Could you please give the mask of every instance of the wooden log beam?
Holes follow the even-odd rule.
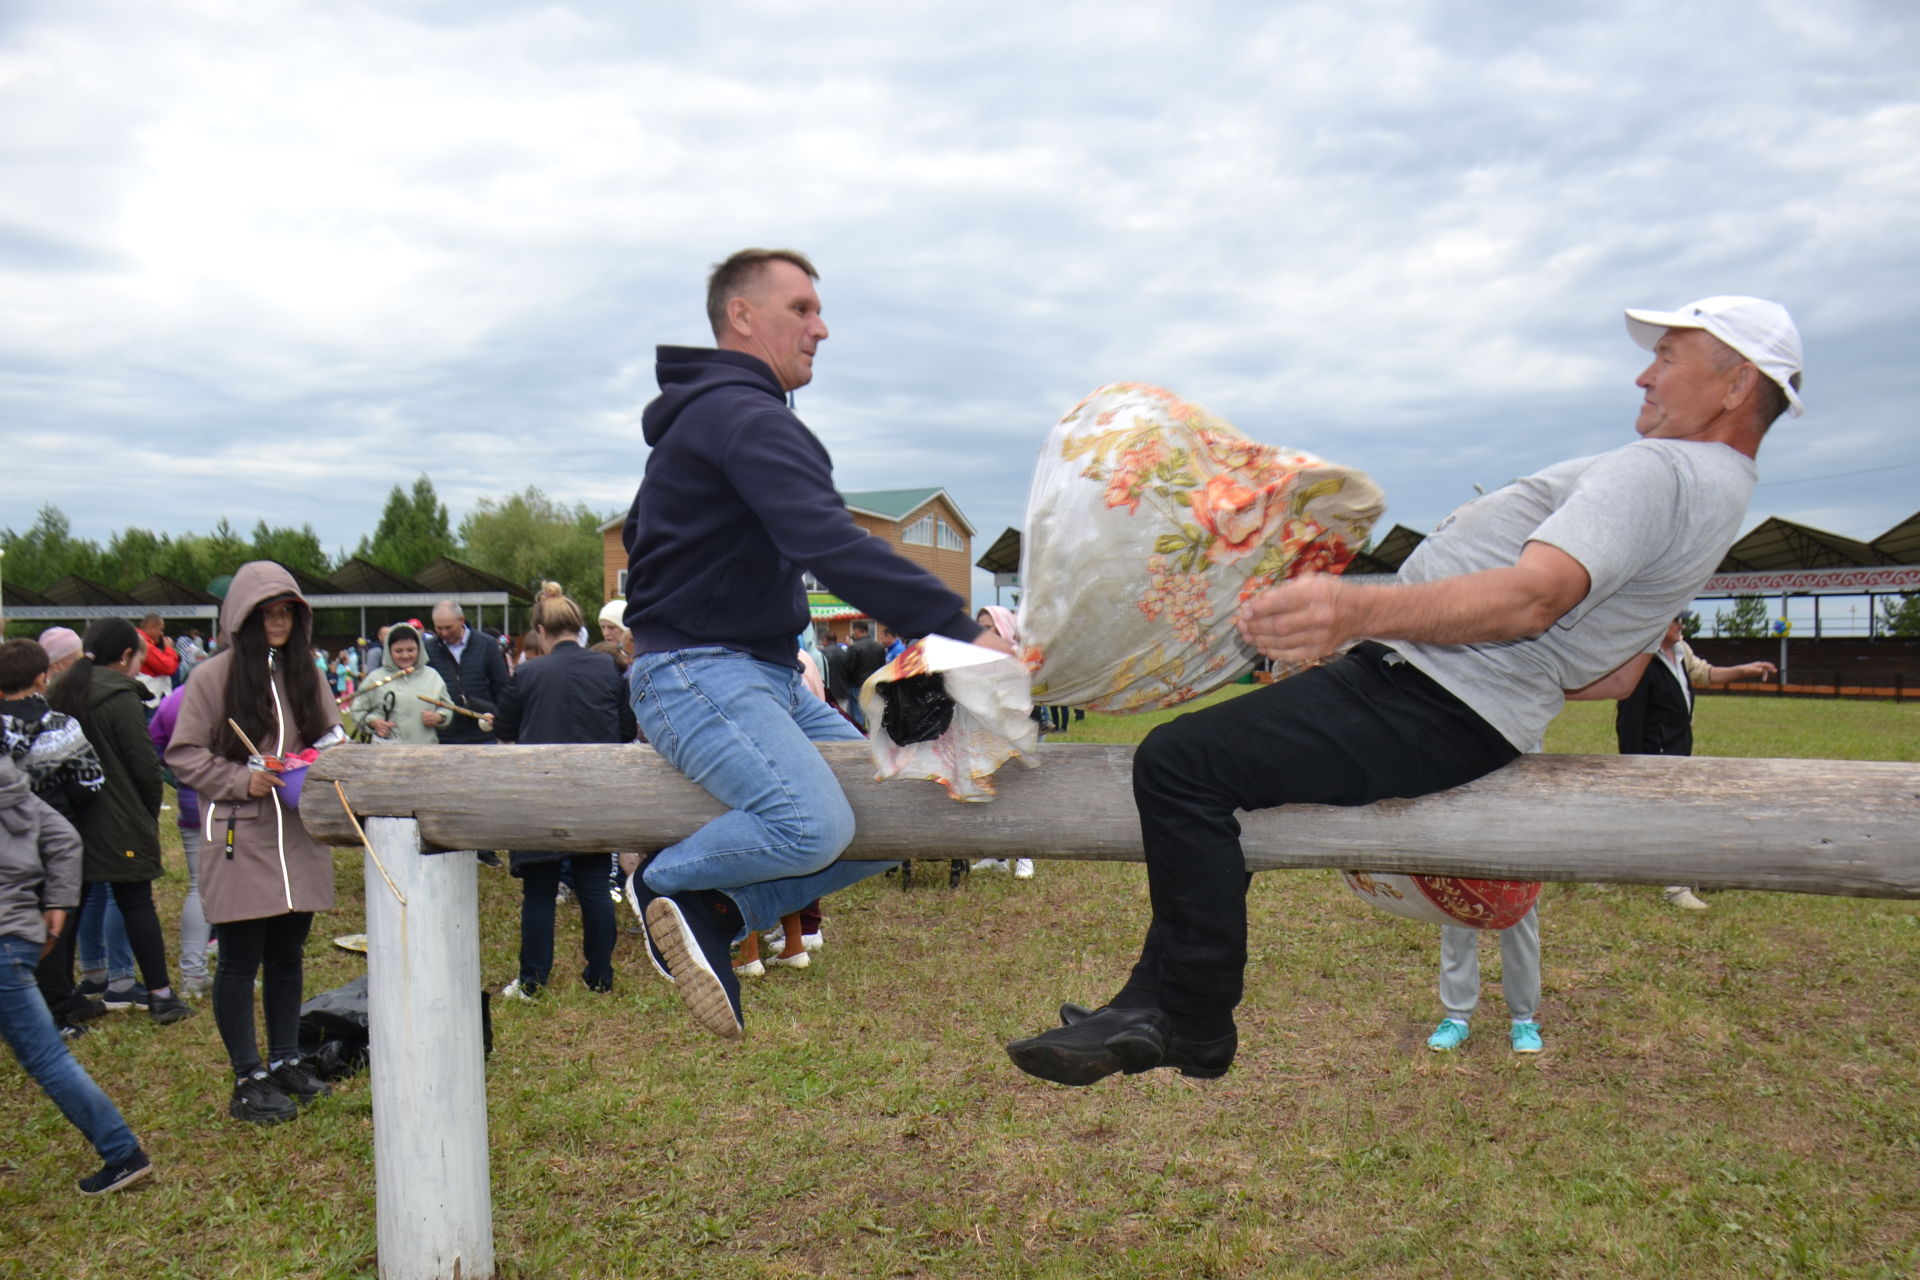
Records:
[[[1818,760],[1531,755],[1470,785],[1422,798],[1357,807],[1289,806],[1242,816],[1249,869],[1334,868],[1535,880],[1698,885],[1869,897],[1920,898],[1920,764]],[[359,816],[417,817],[423,842],[442,849],[655,850],[681,840],[722,809],[646,746],[344,746],[323,753],[304,792],[302,817],[316,838],[338,846],[359,844],[331,783],[339,779]],[[878,784],[864,743],[822,746],[853,804],[859,829],[847,858],[1014,857],[1137,861],[1142,853],[1130,786],[1131,747],[1071,744],[1045,745],[1037,771],[1010,765],[996,774],[1000,798],[984,805],[953,802],[933,782],[898,780]]]

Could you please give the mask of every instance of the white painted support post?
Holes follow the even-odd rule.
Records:
[[[495,1276],[479,975],[476,859],[470,853],[423,854],[416,819],[371,817],[365,824],[369,847],[365,870],[368,944],[370,1067],[373,1106],[378,1265],[380,1280],[490,1280]]]

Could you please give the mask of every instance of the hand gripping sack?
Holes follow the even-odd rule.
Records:
[[[991,650],[936,635],[919,640],[867,679],[859,694],[879,781],[901,776],[941,782],[954,800],[982,802],[994,799],[993,772],[1011,758],[1028,768],[1037,767],[1038,726],[1032,721],[1027,675],[1018,662]]]
[[[1300,452],[1250,441],[1228,423],[1162,389],[1139,383],[1114,383],[1093,392],[1056,423],[1037,462],[1023,534],[1020,630],[1036,703],[1081,706],[1103,712],[1135,712],[1175,706],[1245,674],[1258,655],[1241,641],[1232,620],[1242,601],[1283,579],[1311,571],[1338,572],[1351,560],[1385,506],[1383,493],[1364,473]]]

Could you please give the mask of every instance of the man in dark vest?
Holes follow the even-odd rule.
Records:
[[[509,672],[499,645],[490,637],[469,627],[460,607],[449,599],[435,606],[432,614],[434,635],[427,640],[428,663],[443,677],[451,702],[479,714],[481,718],[454,713],[437,730],[442,745],[490,743],[495,741],[491,716],[508,684]]]
[[[1673,618],[1653,659],[1649,661],[1632,693],[1617,703],[1616,730],[1619,753],[1691,756],[1692,746],[1693,687],[1726,685],[1737,680],[1766,679],[1778,670],[1773,663],[1762,661],[1731,667],[1714,667],[1695,655],[1682,637],[1686,613]],[[1666,887],[1666,901],[1685,910],[1707,910],[1707,905],[1688,884]]]

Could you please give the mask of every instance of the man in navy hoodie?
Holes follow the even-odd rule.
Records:
[[[801,575],[809,571],[836,594],[909,635],[939,634],[1011,653],[993,632],[982,633],[958,595],[855,525],[834,485],[828,452],[788,405],[788,394],[810,382],[816,346],[828,336],[809,260],[793,251],[748,249],[718,265],[709,280],[708,315],[718,349],[661,346],[656,367],[661,393],[643,412],[643,433],[652,451],[623,533],[629,561],[627,623],[633,642],[630,687],[636,717],[651,745],[730,809],[629,876],[627,895],[644,916],[650,940],[698,1024],[725,1039],[741,1036],[744,1026],[729,946],[748,929],[767,929],[815,899],[886,869],[885,862],[836,862],[853,835],[853,813],[815,742],[860,740],[858,732],[802,683],[796,638],[810,618]]]

